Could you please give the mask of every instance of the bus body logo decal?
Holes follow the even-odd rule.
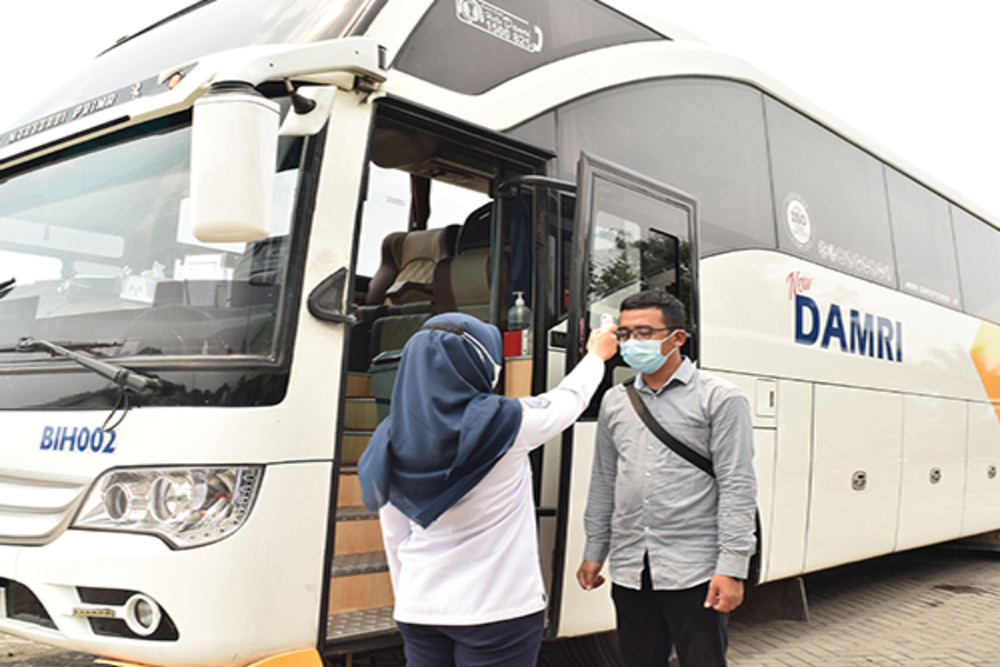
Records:
[[[542,49],[544,41],[543,31],[539,26],[533,25],[528,21],[484,0],[456,0],[456,15],[460,21],[530,53],[539,53]]]
[[[984,320],[980,325],[969,353],[979,376],[983,388],[993,407],[996,416],[1000,421],[1000,326]]]
[[[61,427],[44,426],[40,443],[40,450],[57,451],[68,451],[87,452],[99,454],[114,454],[117,435],[114,430],[105,432],[99,426],[92,429],[84,427]]]
[[[811,248],[813,239],[813,233],[811,219],[808,207],[804,199],[796,193],[790,193],[785,197],[784,204],[787,226],[791,239],[798,248],[804,251]]]
[[[795,342],[804,345],[813,345],[819,342],[822,348],[827,349],[836,340],[841,351],[890,361],[903,362],[902,332],[902,322],[853,309],[849,310],[848,319],[845,323],[844,309],[840,305],[831,303],[824,317],[815,301],[809,297],[800,294],[795,296]]]
[[[812,287],[812,279],[804,277],[798,272],[792,272],[785,278],[789,286],[788,296],[794,301],[795,319],[795,343],[810,346],[819,343],[821,348],[829,349],[832,343],[836,343],[841,352],[897,362],[903,362],[903,326],[901,321],[895,321],[885,317],[831,303],[824,314],[815,300],[803,293]]]

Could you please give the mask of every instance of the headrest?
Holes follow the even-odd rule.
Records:
[[[401,268],[410,262],[417,259],[426,259],[436,263],[442,258],[441,229],[415,231],[407,233],[403,239],[398,260],[398,264]]]
[[[489,247],[491,241],[490,224],[493,203],[489,203],[472,212],[466,219],[462,226],[458,240],[458,254],[471,249]]]

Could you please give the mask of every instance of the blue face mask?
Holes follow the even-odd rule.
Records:
[[[662,344],[672,338],[678,331],[674,331],[667,338],[660,340],[646,340],[642,341],[630,339],[620,344],[619,349],[621,356],[628,366],[640,373],[649,374],[656,372],[678,348],[674,347],[670,352],[665,355],[660,352]]]

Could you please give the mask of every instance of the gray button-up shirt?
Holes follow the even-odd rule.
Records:
[[[641,421],[620,384],[607,391],[601,404],[585,523],[587,539],[584,560],[602,562],[610,556],[610,578],[616,585],[640,589],[644,553],[649,555],[652,583],[656,590],[682,590],[701,584],[717,574],[745,579],[755,544],[756,487],[753,466],[753,436],[749,400],[736,385],[698,369],[686,358],[660,391],[654,392],[638,376],[634,385],[653,417],[678,440],[712,461],[715,479],[667,448]]]

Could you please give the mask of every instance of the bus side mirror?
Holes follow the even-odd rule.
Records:
[[[271,210],[276,170],[279,115],[279,105],[262,96],[248,84],[237,82],[214,83],[211,90],[194,104],[191,146],[190,190],[193,234],[201,242],[251,242],[267,238],[270,232]]]

